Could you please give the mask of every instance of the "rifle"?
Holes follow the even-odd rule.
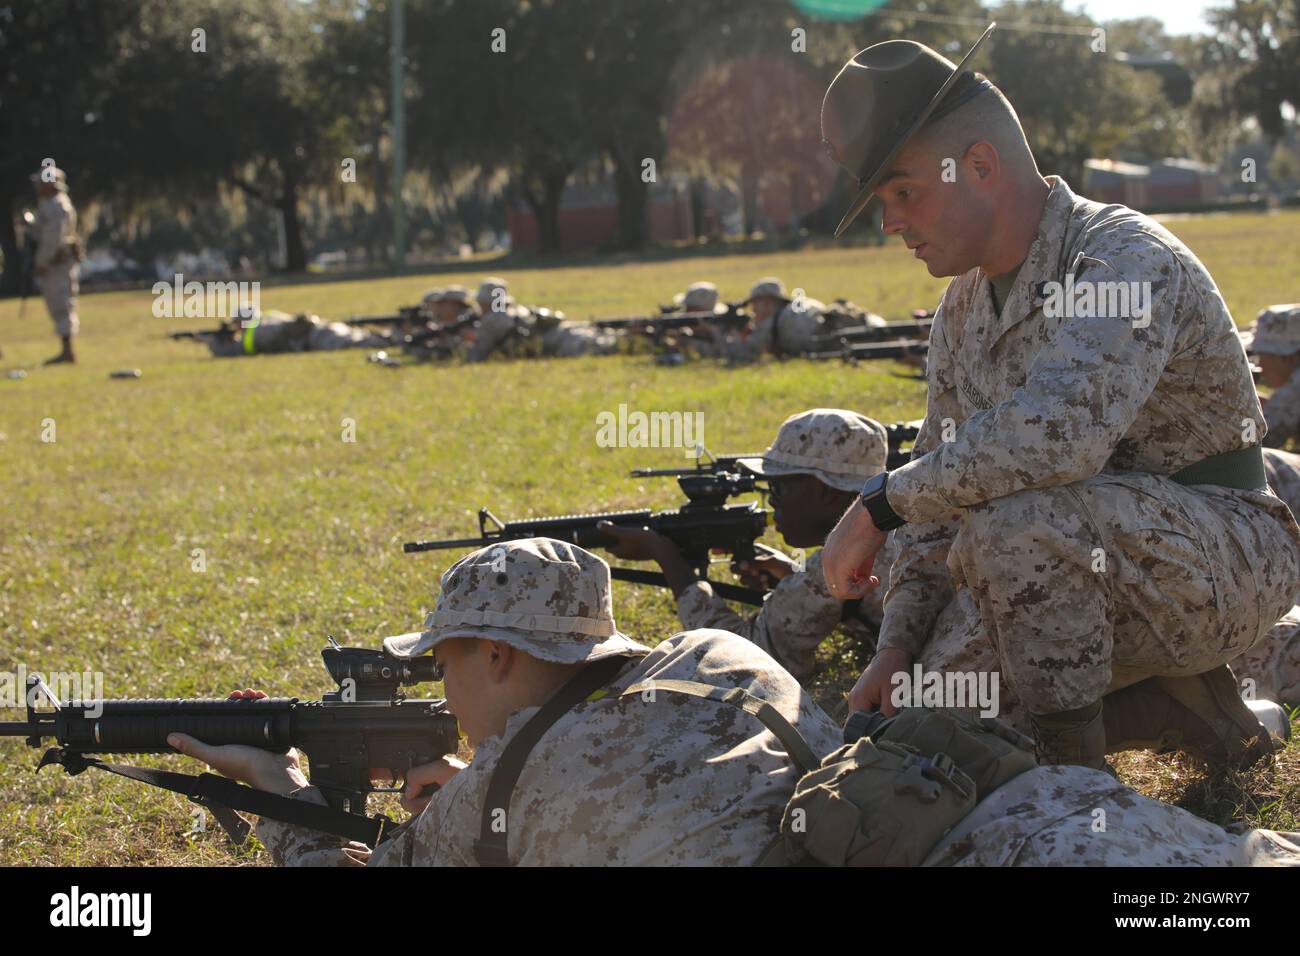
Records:
[[[499,542],[540,536],[556,538],[588,549],[613,545],[613,539],[596,528],[597,522],[608,521],[616,526],[651,529],[670,539],[701,578],[706,580],[712,551],[720,550],[732,555],[734,562],[756,559],[755,540],[765,532],[769,512],[756,502],[725,504],[728,497],[758,490],[755,477],[730,474],[692,474],[678,477],[678,483],[689,501],[679,509],[654,512],[649,509],[567,515],[503,522],[485,508],[478,510],[479,537],[470,538],[414,541],[403,544],[405,554],[444,549],[477,549]],[[760,606],[764,597],[759,591],[728,584],[709,582],[716,593],[725,598]],[[611,577],[634,583],[667,586],[661,573],[611,566]]]
[[[20,321],[25,313],[26,302],[31,293],[34,282],[34,271],[36,252],[36,241],[33,233],[35,217],[29,210],[23,213],[24,231],[24,239],[19,260],[19,287],[20,301],[18,315]]]
[[[923,340],[903,340],[898,342],[850,342],[842,344],[840,348],[809,352],[806,357],[819,360],[839,358],[854,364],[858,362],[881,359],[923,359],[928,353],[928,342]]]
[[[928,338],[933,320],[925,320],[894,322],[883,326],[862,325],[845,327],[819,337],[819,342],[832,346],[839,344],[875,342],[887,342],[896,340],[919,339]]]
[[[216,329],[202,330],[180,330],[167,333],[167,337],[173,340],[187,340],[202,341],[206,338],[229,335],[230,331],[230,326],[222,326]]]
[[[342,321],[346,324],[358,326],[399,325],[424,325],[433,320],[433,314],[423,305],[399,307],[398,312],[393,314],[354,316]]]
[[[283,697],[258,700],[188,699],[136,699],[59,702],[37,675],[27,678],[27,721],[0,723],[0,736],[24,736],[29,746],[39,747],[43,738],[54,738],[60,746],[48,748],[36,768],[57,764],[74,776],[92,767],[180,793],[210,810],[236,844],[242,844],[251,827],[233,811],[240,810],[377,845],[389,838],[393,822],[384,815],[365,816],[368,794],[401,792],[396,777],[457,750],[458,724],[443,700],[407,700],[399,687],[433,679],[436,667],[432,656],[401,660],[376,650],[339,646],[332,638],[321,656],[338,689],[315,702]],[[165,738],[172,732],[186,733],[210,745],[243,744],[281,754],[293,746],[307,753],[312,783],[322,791],[328,807],[260,791],[213,774],[191,775],[104,763],[92,755],[173,753]],[[370,779],[371,768],[384,768],[394,775],[389,787],[375,787]],[[41,690],[53,705],[53,710],[39,712],[34,704]]]
[[[630,477],[678,477],[703,474],[716,475],[736,472],[738,460],[742,458],[762,458],[762,453],[720,456],[712,456],[707,449],[701,446],[694,466],[690,468],[634,469],[630,472]]]
[[[477,312],[471,309],[465,311],[453,321],[445,325],[422,328],[405,336],[402,343],[407,351],[423,350],[431,355],[436,354],[442,357],[450,357],[453,344],[451,340],[463,331],[476,323],[480,318]]]
[[[896,423],[885,426],[888,438],[888,452],[886,466],[887,471],[895,470],[910,461],[912,452],[910,448],[905,450],[900,447],[904,443],[913,443],[918,435],[922,421],[917,421]]]
[[[725,313],[703,312],[680,312],[664,310],[659,316],[591,318],[591,323],[598,328],[619,330],[648,335],[653,338],[660,338],[667,332],[703,324],[710,324],[729,329],[738,329],[748,323],[751,317],[737,304],[729,304]]]

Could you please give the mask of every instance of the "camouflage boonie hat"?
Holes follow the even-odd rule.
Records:
[[[706,312],[723,313],[727,311],[727,307],[719,303],[719,290],[715,284],[706,281],[691,284],[684,293],[680,293],[674,297],[674,302],[688,312]]]
[[[441,288],[435,288],[427,291],[422,297],[421,301],[423,305],[431,305],[437,301],[441,296],[444,290]]]
[[[1280,355],[1290,355],[1300,352],[1300,304],[1273,305],[1262,310],[1250,328],[1240,333],[1243,344],[1247,352]]]
[[[768,296],[787,302],[792,300],[787,293],[783,281],[776,277],[763,277],[752,286],[748,297],[741,304],[748,304],[756,298]]]
[[[58,190],[66,192],[68,190],[66,174],[62,169],[52,166],[47,166],[29,176],[29,180],[34,184],[47,183],[55,186]]]
[[[498,290],[504,293],[508,290],[508,281],[499,277],[488,277],[482,281],[477,292],[476,297],[480,302],[493,300]]]
[[[885,470],[888,451],[888,433],[882,424],[858,413],[839,409],[814,409],[788,418],[781,426],[774,441],[761,458],[738,459],[738,464],[750,472],[765,476],[810,474],[832,487],[847,491],[859,491],[866,480]]]
[[[452,301],[461,303],[467,305],[471,303],[469,290],[465,286],[457,284],[453,284],[441,289],[434,302]]]
[[[613,617],[610,574],[607,562],[580,547],[554,539],[541,537],[496,543],[460,559],[443,574],[436,608],[426,617],[425,630],[387,638],[383,647],[395,657],[406,658],[423,654],[447,639],[463,637],[500,641],[541,660],[562,663],[581,663],[613,656],[643,656],[651,651],[618,631]]]

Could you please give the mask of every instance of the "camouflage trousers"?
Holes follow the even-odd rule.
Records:
[[[958,673],[990,676],[996,674],[996,717],[1028,735],[1033,735],[1028,713],[1013,688],[1002,680],[998,657],[983,631],[975,598],[969,588],[961,588],[937,618],[934,629],[919,658],[923,671],[943,674]],[[1261,640],[1248,651],[1229,662],[1246,698],[1271,700],[1289,707],[1300,707],[1300,607],[1293,607],[1284,617],[1270,628]]]
[[[77,269],[61,269],[52,266],[38,281],[46,306],[55,328],[56,334],[62,337],[76,335],[79,331],[79,320],[77,312],[77,298],[79,286]]]
[[[1085,706],[1107,693],[1151,676],[1189,676],[1222,666],[1252,648],[1294,604],[1300,577],[1300,531],[1285,504],[1269,493],[1206,486],[1186,487],[1158,475],[1101,475],[1069,485],[1018,493],[968,508],[949,553],[949,570],[972,591],[983,633],[997,657],[1002,677],[1030,713],[1053,713]]]
[[[1248,651],[1231,661],[1230,665],[1242,689],[1243,696],[1249,699],[1268,699],[1293,708],[1300,707],[1300,607],[1293,607],[1284,617],[1270,628],[1261,641]]]

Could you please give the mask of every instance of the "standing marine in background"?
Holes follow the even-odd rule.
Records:
[[[50,165],[30,176],[39,200],[34,228],[37,242],[33,273],[63,347],[59,353],[44,364],[73,363],[75,359],[72,341],[79,331],[77,300],[79,288],[79,264],[84,256],[76,231],[76,211],[67,194],[66,174],[61,170]]]

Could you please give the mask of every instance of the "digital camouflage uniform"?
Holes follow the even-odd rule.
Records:
[[[485,360],[512,338],[522,319],[517,305],[511,300],[486,313],[478,322],[475,339],[469,350],[467,359],[472,362],[480,362]]]
[[[933,848],[921,866],[1300,866],[1300,834],[1258,829],[1235,835],[1186,811],[1145,797],[1103,772],[1079,766],[1041,766],[1017,776],[988,795]]]
[[[307,351],[325,351],[355,348],[381,348],[391,343],[384,337],[346,323],[317,321],[312,324],[307,336],[306,347]]]
[[[604,696],[580,704],[556,721],[529,756],[510,802],[508,845],[511,862],[524,865],[744,865],[754,862],[778,834],[782,811],[794,789],[797,772],[773,736],[757,720],[733,706],[666,692],[619,697],[617,691],[647,680],[683,679],[745,689],[767,700],[792,722],[820,755],[839,745],[840,731],[774,660],[750,643],[716,630],[679,633],[650,651],[617,632],[612,615],[608,566],[589,552],[551,539],[529,539],[486,548],[458,562],[442,578],[442,595],[423,632],[387,640],[385,645],[400,656],[420,654],[448,637],[477,635],[506,642],[532,655],[568,663],[619,655],[631,656]],[[258,824],[258,834],[281,865],[440,865],[475,865],[474,851],[490,774],[508,741],[537,709],[530,706],[511,714],[504,735],[480,742],[471,764],[436,793],[423,812],[375,851],[303,828],[265,819]],[[296,796],[320,803],[319,792],[310,786]]]
[[[757,323],[747,337],[731,336],[726,339],[721,355],[728,361],[737,364],[757,361],[766,352],[782,355],[800,355],[812,350],[822,332],[822,315],[826,308],[822,302],[808,297],[787,303],[772,317]]]
[[[815,650],[838,626],[866,648],[874,647],[876,626],[880,623],[882,587],[863,598],[857,612],[845,618],[845,603],[829,594],[822,571],[820,551],[806,558],[805,569],[787,574],[767,596],[760,610],[742,618],[705,581],[695,582],[677,598],[678,616],[685,628],[720,628],[747,638],[769,653],[798,680],[805,683],[815,672]],[[743,459],[741,464],[757,474],[775,475],[811,474],[826,484],[842,490],[858,491],[867,479],[884,470],[888,452],[888,437],[883,425],[856,413],[835,409],[815,409],[788,418],[761,459]],[[873,571],[884,581],[888,580],[892,547],[887,544]]]
[[[58,336],[74,336],[80,331],[77,310],[77,297],[79,289],[79,261],[77,251],[76,212],[60,179],[60,191],[41,200],[38,206],[34,226],[37,243],[34,266],[35,280],[40,289]]]
[[[1262,310],[1250,328],[1242,333],[1243,343],[1250,352],[1288,356],[1300,351],[1300,304],[1273,305]],[[1281,448],[1291,439],[1300,439],[1300,368],[1298,368],[1283,385],[1275,389],[1263,404],[1268,430],[1263,443],[1270,447]]]
[[[315,327],[314,317],[305,315],[294,316],[280,311],[247,310],[236,322],[239,327],[232,330],[229,336],[207,336],[203,339],[214,357],[236,357],[244,355],[298,352],[307,350],[310,335]]]
[[[994,311],[988,281],[978,269],[952,280],[936,315],[930,338],[928,409],[911,461],[889,476],[888,503],[909,522],[894,533],[899,540],[879,643],[919,654],[959,580],[972,589],[983,631],[999,657],[1003,678],[1035,715],[1067,711],[1095,702],[1110,688],[1151,675],[1188,676],[1211,670],[1249,649],[1293,605],[1300,576],[1300,530],[1283,502],[1267,491],[1175,483],[1166,476],[1210,456],[1240,449],[1251,428],[1263,433],[1262,414],[1240,341],[1216,286],[1194,255],[1166,230],[1135,211],[1076,198],[1062,179],[1049,177],[1050,191],[1035,239],[1000,316]],[[1050,317],[1043,313],[1045,281],[1065,282],[1068,273],[1078,282],[1150,282],[1151,303],[1148,317]]]
[[[1268,483],[1276,495],[1286,503],[1294,515],[1300,513],[1300,455],[1273,448],[1265,448],[1263,454]]]
[[[616,334],[598,328],[591,324],[567,322],[561,319],[559,323],[542,332],[540,338],[542,356],[559,358],[578,357],[584,355],[607,355],[617,351],[618,341]]]
[[[1300,608],[1294,607],[1250,650],[1228,662],[1243,689],[1258,699],[1268,699],[1292,707],[1300,706]],[[998,671],[998,658],[981,628],[978,608],[969,588],[959,588],[953,598],[939,614],[919,657],[924,670],[937,672],[990,673]],[[1264,459],[1270,485],[1294,512],[1300,508],[1300,456],[1271,449],[1264,449]],[[998,717],[1026,734],[1033,734],[1027,713],[1012,690],[999,675]],[[892,552],[895,538],[892,534],[882,553]]]

